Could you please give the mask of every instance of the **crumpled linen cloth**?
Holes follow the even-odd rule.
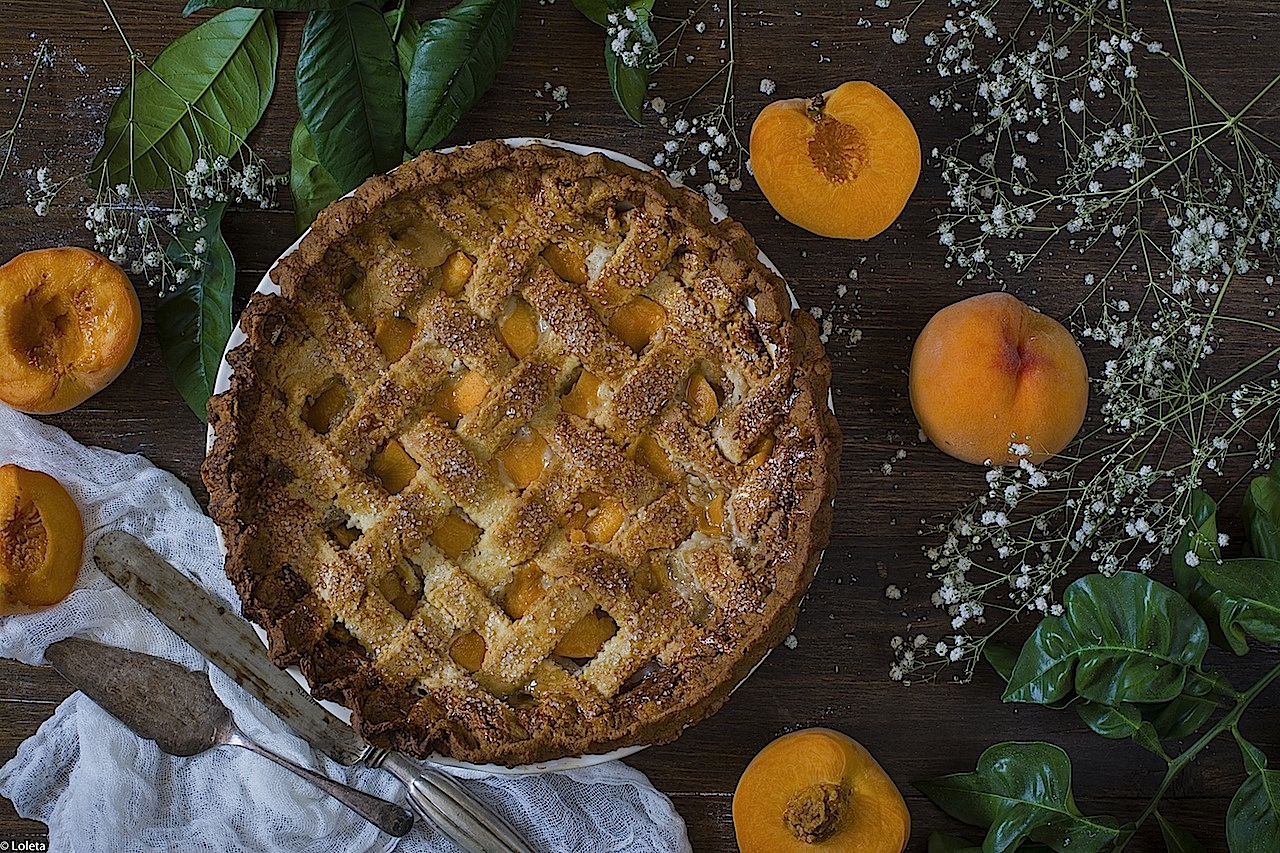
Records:
[[[304,781],[249,751],[228,745],[186,759],[163,754],[153,742],[142,740],[78,692],[66,700],[0,771],[0,794],[12,800],[20,814],[49,824],[51,851],[290,851],[454,851],[458,848],[421,819],[404,839],[389,838]],[[186,486],[142,457],[79,445],[64,433],[0,404],[0,462],[46,471],[61,480],[81,509],[86,533],[85,559],[76,589],[60,604],[41,612],[0,618],[0,655],[33,665],[42,664],[45,646],[74,634],[168,658],[193,669],[207,669],[215,690],[247,734],[280,753],[366,791],[399,800],[400,784],[384,771],[343,767],[311,749],[265,708],[100,573],[90,558],[94,543],[108,529],[132,532],[239,612],[235,590],[224,575],[213,522],[202,513]],[[617,760],[568,772],[516,777],[460,771],[472,790],[519,829],[536,849],[550,851],[689,851],[684,823],[668,799],[639,772]]]

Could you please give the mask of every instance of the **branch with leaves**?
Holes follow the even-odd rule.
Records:
[[[1089,728],[1107,739],[1129,739],[1166,762],[1166,773],[1145,809],[1125,824],[1111,816],[1087,816],[1077,808],[1072,793],[1071,765],[1066,753],[1050,743],[1000,743],[983,753],[975,770],[918,782],[917,787],[947,813],[964,822],[988,830],[981,847],[956,836],[935,833],[929,843],[929,853],[994,853],[1012,849],[1119,853],[1153,816],[1170,851],[1205,850],[1189,829],[1178,826],[1159,811],[1159,803],[1174,781],[1209,744],[1229,733],[1240,748],[1245,777],[1231,801],[1226,818],[1227,844],[1232,853],[1280,850],[1280,771],[1268,769],[1267,757],[1240,734],[1239,721],[1259,695],[1280,676],[1278,664],[1242,692],[1204,662],[1211,643],[1240,656],[1249,652],[1249,642],[1280,644],[1280,465],[1267,474],[1251,481],[1244,503],[1248,535],[1243,557],[1223,558],[1218,537],[1215,502],[1201,490],[1193,494],[1194,513],[1173,552],[1176,590],[1135,571],[1085,576],[1065,589],[1063,615],[1045,617],[1019,651],[988,643],[986,657],[1007,684],[1003,700],[1074,709]],[[1183,752],[1170,754],[1171,742],[1199,734]]]

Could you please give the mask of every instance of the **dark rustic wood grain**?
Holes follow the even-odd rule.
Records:
[[[982,671],[972,685],[902,686],[887,681],[889,637],[936,618],[926,604],[930,590],[918,529],[962,504],[982,485],[980,473],[920,443],[906,394],[906,369],[914,336],[936,309],[983,286],[960,290],[932,233],[934,215],[946,202],[937,170],[927,167],[913,199],[897,225],[865,243],[836,242],[811,235],[777,219],[751,180],[728,204],[784,273],[804,306],[830,312],[846,330],[831,337],[835,407],[846,436],[833,539],[795,630],[797,648],[778,648],[717,715],[687,732],[675,745],[651,748],[629,760],[675,800],[696,851],[734,850],[730,799],[739,774],[758,749],[779,734],[810,725],[832,726],[859,738],[877,757],[908,797],[914,824],[912,851],[935,829],[960,830],[910,786],[915,779],[971,769],[983,748],[1001,739],[1048,739],[1065,747],[1075,763],[1075,791],[1082,808],[1127,818],[1138,813],[1162,776],[1162,764],[1130,742],[1106,742],[1086,730],[1074,714],[1000,704],[996,677]],[[101,3],[0,0],[0,130],[14,122],[33,47],[45,38],[56,53],[54,67],[36,78],[9,172],[0,177],[0,260],[38,246],[89,242],[74,195],[40,220],[23,200],[34,168],[46,165],[62,178],[88,166],[112,98],[127,78],[127,57]],[[776,97],[810,95],[848,79],[869,78],[890,93],[916,121],[926,153],[964,131],[965,120],[937,115],[926,103],[938,80],[924,64],[920,25],[906,46],[894,46],[883,26],[858,27],[858,18],[885,19],[872,2],[792,1],[735,5],[738,132],[745,138],[751,119],[768,98],[758,91],[761,77],[777,81]],[[563,0],[527,0],[515,48],[492,90],[449,138],[452,144],[490,137],[542,135],[611,147],[647,160],[666,138],[651,117],[643,129],[630,126],[612,101],[601,63],[601,32]],[[180,477],[204,501],[199,475],[205,431],[169,383],[150,326],[156,298],[143,291],[144,335],[132,366],[114,385],[72,412],[44,418],[84,442],[145,455]],[[1228,106],[1241,104],[1280,68],[1272,43],[1280,18],[1272,0],[1175,3],[1189,63]],[[1242,775],[1235,747],[1224,741],[1207,750],[1166,797],[1166,810],[1218,851],[1225,850],[1222,815]],[[0,760],[7,760],[70,691],[49,671],[0,661]],[[287,192],[278,211],[233,210],[225,232],[239,264],[238,305],[294,235]],[[273,169],[287,174],[289,136],[297,116],[292,80],[300,18],[281,15],[281,69],[275,99],[251,143]],[[136,50],[150,58],[191,23],[179,18],[180,1],[112,3]],[[1008,286],[1050,314],[1068,313],[1083,288],[1072,255],[1059,247],[1051,265]],[[697,57],[660,73],[657,92],[672,101],[707,75],[719,58],[718,12],[707,6],[705,36],[688,35],[680,51]],[[1271,689],[1246,717],[1246,732],[1274,761],[1280,760],[1280,689]],[[1237,661],[1216,657],[1240,686],[1280,659],[1273,649]],[[42,834],[43,825],[17,817],[9,803],[0,801],[0,837]],[[536,96],[546,83],[569,87],[569,106],[543,118],[552,103]],[[932,0],[916,15],[920,24],[940,22],[944,10]],[[1163,850],[1157,832],[1147,831],[1130,850]],[[1149,31],[1161,32],[1164,4],[1148,4]],[[882,594],[890,582],[908,590],[903,601],[890,602]],[[1160,109],[1179,109],[1174,91],[1154,98]],[[1278,99],[1273,97],[1258,109],[1276,125]],[[660,14],[681,15],[685,6],[657,0]],[[900,450],[908,452],[888,476],[880,468]],[[420,19],[448,4],[415,3]],[[1095,368],[1103,355],[1088,351]]]

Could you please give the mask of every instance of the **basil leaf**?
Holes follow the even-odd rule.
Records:
[[[1186,830],[1170,822],[1161,814],[1157,811],[1155,815],[1161,830],[1168,853],[1205,853],[1206,848]]]
[[[226,209],[226,203],[216,203],[199,211],[205,223],[198,229],[183,228],[169,245],[165,254],[177,267],[189,271],[188,277],[174,291],[161,295],[156,311],[156,326],[162,357],[175,384],[192,411],[203,420],[207,420],[206,407],[232,327],[231,302],[235,279],[235,261],[221,233],[221,222]],[[203,252],[196,253],[196,243],[202,239],[205,244]],[[198,270],[191,262],[199,258]]]
[[[1254,478],[1247,489],[1243,502],[1247,533],[1247,554],[1280,561],[1280,460],[1273,462],[1266,476]]]
[[[1122,571],[1109,578],[1099,574],[1083,577],[1069,586],[1064,595],[1064,615],[1044,618],[1023,647],[1003,700],[1044,704],[1069,701],[1074,693],[1083,698],[1114,707],[1124,702],[1159,702],[1172,700],[1182,692],[1188,668],[1200,665],[1209,643],[1205,624],[1188,603],[1170,589],[1136,572]]]
[[[357,0],[189,0],[182,13],[184,17],[201,10],[212,7],[225,9],[234,7],[262,9],[291,12],[306,11],[322,11],[339,9],[351,4]]]
[[[340,10],[310,13],[304,28],[297,67],[298,102],[302,118],[313,139],[320,160],[344,192],[355,188],[370,175],[387,171],[402,162],[404,147],[404,88],[390,32],[380,10],[362,2]]]
[[[649,24],[653,0],[643,0],[625,7],[635,11],[637,21],[627,23],[633,39],[643,46],[642,54],[637,65],[628,65],[614,49],[614,41],[607,32],[605,48],[606,67],[615,99],[630,119],[637,125],[642,124],[643,103],[647,94],[650,75],[649,59],[658,51],[658,41]]]
[[[311,136],[304,123],[300,121],[296,124],[291,141],[291,160],[290,189],[294,200],[295,224],[299,233],[309,227],[323,208],[343,194],[337,184],[320,162]]]
[[[1172,552],[1173,570],[1176,588],[1193,606],[1209,626],[1211,639],[1216,644],[1241,656],[1248,651],[1247,636],[1238,621],[1244,609],[1241,603],[1230,599],[1205,581],[1195,566],[1220,560],[1216,522],[1217,503],[1202,490],[1194,490],[1190,502],[1191,518],[1182,532]]]
[[[1204,562],[1198,568],[1200,573],[1211,586],[1242,607],[1236,618],[1236,624],[1257,640],[1270,644],[1280,643],[1280,561],[1260,558],[1241,558],[1218,563]]]
[[[173,188],[198,157],[233,156],[261,118],[273,92],[278,54],[277,32],[271,12],[233,8],[205,21],[170,43],[149,67],[141,66],[132,82],[119,95],[108,118],[102,145],[93,160],[91,172],[100,187],[131,183],[140,193]]]
[[[460,119],[492,84],[498,69],[512,48],[520,5],[519,0],[465,0],[440,18],[428,22],[420,28],[408,84],[406,134],[409,149],[415,154],[435,146],[445,139]]]
[[[1085,853],[1097,853],[1113,841],[1118,833],[1118,823],[1111,817],[1085,817],[1076,806],[1071,791],[1071,765],[1067,754],[1052,744],[1041,742],[1019,743],[1007,742],[994,745],[983,753],[974,772],[954,774],[915,783],[917,788],[948,814],[968,824],[990,827],[982,848],[987,853],[1014,849],[1027,838],[1057,849],[1068,848]]]
[[[1233,853],[1272,853],[1280,848],[1280,771],[1260,770],[1248,775],[1232,799],[1227,812],[1226,831],[1229,850]]]

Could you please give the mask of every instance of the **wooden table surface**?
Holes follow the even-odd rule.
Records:
[[[921,622],[935,626],[920,521],[945,516],[982,488],[982,473],[921,444],[907,398],[906,369],[913,337],[937,308],[984,287],[958,288],[932,229],[946,196],[935,166],[927,163],[915,196],[896,225],[868,242],[837,242],[808,234],[776,217],[751,179],[727,203],[789,280],[803,306],[832,314],[837,330],[830,338],[835,406],[846,438],[832,541],[795,629],[796,648],[779,647],[719,713],[668,746],[648,749],[628,760],[674,800],[696,851],[734,850],[730,800],[739,774],[758,749],[781,733],[816,724],[844,730],[867,746],[903,790],[913,815],[912,850],[922,850],[930,830],[959,828],[912,788],[912,780],[971,769],[984,747],[1003,739],[1047,739],[1064,747],[1073,758],[1075,794],[1083,810],[1132,817],[1143,807],[1163,773],[1163,764],[1130,741],[1108,742],[1088,731],[1074,714],[999,703],[999,680],[984,667],[971,685],[904,686],[888,681],[890,637]],[[82,171],[96,150],[109,103],[127,77],[127,57],[100,2],[0,2],[0,129],[14,122],[35,45],[47,39],[56,61],[35,79],[9,172],[0,177],[0,259],[41,246],[90,243],[74,194],[43,219],[23,200],[34,168],[46,165],[59,177]],[[926,103],[939,81],[925,63],[919,25],[907,45],[894,45],[883,25],[861,26],[858,18],[885,19],[873,2],[735,3],[738,131],[746,138],[752,117],[769,99],[759,91],[761,78],[776,80],[776,97],[809,95],[848,79],[869,78],[890,93],[916,122],[926,154],[965,130],[965,120],[941,117]],[[565,0],[527,1],[514,49],[492,90],[450,136],[450,143],[509,136],[546,136],[616,149],[648,160],[666,138],[650,112],[645,128],[632,127],[611,100],[601,58],[601,33]],[[183,480],[204,501],[199,474],[206,432],[169,383],[152,330],[155,296],[142,288],[143,338],[129,369],[111,387],[69,413],[44,418],[82,442],[145,455]],[[1270,0],[1176,3],[1190,63],[1231,98],[1259,87],[1277,68],[1269,37],[1280,23]],[[1167,796],[1167,810],[1215,850],[1224,850],[1223,815],[1243,772],[1230,740],[1217,743],[1182,776]],[[52,671],[0,661],[0,760],[6,760],[71,691]],[[273,259],[295,236],[286,192],[277,210],[236,209],[226,217],[226,235],[239,264],[237,311]],[[287,174],[289,135],[297,115],[292,79],[302,19],[280,14],[281,64],[275,98],[251,143],[274,170]],[[179,17],[180,1],[117,0],[112,4],[135,48],[150,58],[192,23]],[[706,34],[688,33],[681,51],[696,58],[656,75],[657,93],[673,102],[716,67],[722,8],[701,6]],[[1079,298],[1079,277],[1048,265],[1035,280],[1008,285],[1050,315],[1065,316]],[[1246,735],[1280,761],[1280,690],[1272,688],[1246,717]],[[8,801],[0,801],[0,838],[43,837],[44,826],[17,817]],[[1248,684],[1280,658],[1272,649],[1229,664],[1236,685]],[[556,104],[537,94],[547,85],[568,87],[568,106],[544,117]],[[1145,832],[1130,850],[1162,850],[1158,833]],[[932,1],[918,16],[920,23],[939,22],[944,10]],[[684,7],[658,0],[659,13],[682,16]],[[890,582],[907,591],[901,602],[885,598]],[[421,19],[447,4],[415,3]],[[907,451],[886,476],[881,467],[901,450]],[[1085,348],[1094,369],[1102,354]]]

